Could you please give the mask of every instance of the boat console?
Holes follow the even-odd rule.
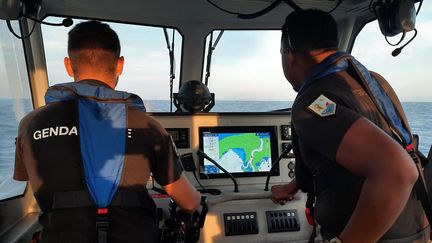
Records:
[[[265,190],[266,178],[270,173],[270,185],[287,183],[294,177],[295,161],[292,152],[282,154],[291,143],[290,112],[267,112],[265,113],[156,113],[151,115],[162,124],[171,135],[175,143],[186,174],[188,178],[202,194],[206,201],[206,216],[203,223],[198,242],[307,242],[312,232],[312,227],[308,223],[304,213],[306,199],[306,195],[298,193],[293,200],[284,205],[274,204],[271,200],[271,192]],[[171,224],[172,214],[169,209],[170,199],[159,191],[152,188],[162,188],[154,182],[150,181],[148,187],[161,212],[161,218],[160,227],[167,229],[166,223]],[[281,154],[280,161],[276,161]],[[202,216],[202,207],[199,212]],[[238,184],[237,192],[235,184]]]

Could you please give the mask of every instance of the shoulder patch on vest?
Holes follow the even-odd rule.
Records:
[[[327,117],[335,114],[336,112],[336,107],[337,107],[336,103],[331,100],[322,94],[308,106],[308,109],[314,113],[315,114],[321,117]]]

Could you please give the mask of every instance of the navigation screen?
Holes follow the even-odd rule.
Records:
[[[200,149],[219,164],[226,170],[235,176],[255,176],[266,175],[277,155],[277,144],[275,136],[275,127],[269,126],[261,127],[200,127]],[[227,177],[227,175],[215,165],[206,159],[201,159],[201,178],[208,178]],[[278,166],[274,173],[279,173]]]

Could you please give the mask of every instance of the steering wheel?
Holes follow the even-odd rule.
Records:
[[[171,218],[166,220],[165,223],[162,234],[161,242],[164,243],[172,242],[177,243],[194,243],[198,241],[200,236],[200,229],[203,227],[208,210],[207,201],[207,197],[203,196],[202,195],[200,204],[201,206],[201,211],[196,211],[192,213],[188,213],[181,211],[175,202],[171,198],[168,210]]]

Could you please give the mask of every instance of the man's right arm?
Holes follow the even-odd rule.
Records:
[[[156,146],[153,148],[157,148],[152,166],[151,170],[154,178],[158,184],[162,186],[167,193],[183,211],[190,213],[194,212],[199,207],[201,199],[201,195],[188,180],[183,172],[180,159],[173,141],[169,135],[161,125],[161,124],[151,118],[153,130],[150,130],[154,133],[149,137],[154,137]]]
[[[359,199],[355,209],[349,221],[339,237],[344,243],[359,242],[376,242],[391,226],[396,220],[406,204],[418,175],[417,170],[411,158],[403,148],[389,136],[365,118],[359,118],[347,131],[339,146],[336,155],[336,161],[354,174],[364,177],[365,179]]]
[[[163,186],[168,195],[170,196],[183,211],[190,213],[194,212],[200,204],[201,196],[199,192],[195,188],[187,179],[183,173],[176,181],[175,181],[167,185]]]

